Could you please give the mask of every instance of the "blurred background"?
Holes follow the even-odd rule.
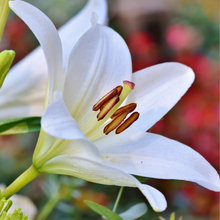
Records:
[[[219,173],[219,165],[219,0],[134,0],[109,0],[109,26],[121,34],[127,43],[132,56],[134,72],[143,68],[163,62],[175,61],[188,65],[194,70],[196,77],[194,84],[175,107],[160,121],[154,126],[152,132],[177,140],[190,146],[206,158]],[[51,196],[55,195],[61,189],[60,199],[48,219],[54,220],[63,219],[67,220],[74,219],[99,219],[98,215],[94,213],[82,202],[86,199],[93,201],[112,209],[120,187],[94,184],[71,177],[48,175],[40,175],[38,178],[22,189],[19,193],[30,197],[39,210],[45,205]],[[141,219],[157,220],[161,216],[167,219],[171,212],[175,211],[177,217],[182,215],[184,220],[218,220],[220,207],[219,200],[219,194],[203,188],[194,183],[172,180],[162,180],[150,179],[146,182],[163,192],[168,202],[168,209],[162,213],[155,213],[147,203],[149,210]],[[37,133],[23,135],[9,136],[0,136],[0,182],[8,185],[19,175],[30,166],[32,154],[38,137]],[[0,47],[0,51],[7,49],[12,49],[16,51],[15,63],[24,57],[39,44],[34,36],[22,21],[11,12]],[[87,0],[37,0],[26,0],[47,14],[58,28],[78,12],[85,4]],[[140,202],[147,202],[138,189],[125,188],[117,212],[123,212],[129,207]],[[71,193],[67,197],[64,189],[68,189]]]

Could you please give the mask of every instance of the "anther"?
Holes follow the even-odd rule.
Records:
[[[116,95],[118,92],[116,88],[115,88],[101,98],[93,107],[93,111],[95,111],[99,110],[100,107],[106,102]]]
[[[130,112],[134,111],[137,105],[136,103],[131,103],[127,105],[122,107],[115,111],[115,112],[111,117],[112,119],[116,117],[118,115],[126,111],[126,112],[130,113]]]
[[[109,100],[100,107],[100,111],[97,116],[98,121],[104,118],[107,114],[112,108],[119,100],[119,96],[117,95],[115,96]]]
[[[122,86],[118,86],[114,89],[118,89],[117,90],[118,93],[116,93],[120,96],[121,93],[123,88]]]
[[[130,117],[123,122],[116,130],[115,133],[118,134],[122,132],[128,128],[130,126],[139,118],[139,113],[137,112],[133,112],[135,113],[132,113]]]
[[[118,86],[112,90],[101,98],[93,107],[93,111],[98,111],[102,105],[112,98],[117,95],[119,96],[120,95],[123,88],[122,86]]]
[[[123,122],[126,117],[128,113],[129,112],[123,112],[123,113],[114,118],[108,125],[106,125],[103,131],[106,135],[108,134],[116,128]]]

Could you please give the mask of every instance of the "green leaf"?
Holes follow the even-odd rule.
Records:
[[[133,220],[138,218],[145,214],[147,211],[147,207],[145,203],[140,203],[138,204],[137,204],[133,206],[126,211],[120,214],[119,217],[120,215],[123,219],[124,220]]]
[[[175,220],[175,212],[174,212],[172,213],[171,214],[169,220]],[[167,220],[162,217],[159,217],[160,220]],[[181,220],[182,220],[182,216],[178,219]]]
[[[40,131],[41,125],[40,123],[41,117],[28,117],[24,118],[19,118],[6,120],[0,121],[0,135],[4,135],[21,134],[35,132]]]
[[[124,220],[121,217],[114,212],[107,208],[96,203],[86,200],[84,200],[84,203],[88,206],[95,212],[99,214],[109,220]]]
[[[175,212],[173,212],[172,214],[171,212],[170,220],[175,220]]]

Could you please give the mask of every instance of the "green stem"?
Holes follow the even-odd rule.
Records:
[[[60,200],[59,195],[58,193],[56,197],[54,196],[51,197],[46,204],[39,213],[39,214],[36,219],[37,220],[45,220],[47,219],[49,215],[52,211],[59,201]]]
[[[13,182],[1,193],[1,198],[5,197],[7,199],[9,198],[16,193],[27,184],[37,177],[40,174],[36,168],[32,165]]]
[[[10,0],[0,0],[0,43],[1,41],[1,40],[3,32],[7,19],[8,15],[10,11],[10,10],[8,2]]]
[[[124,187],[123,186],[121,187],[116,200],[113,208],[113,212],[116,212],[116,210],[120,200]]]

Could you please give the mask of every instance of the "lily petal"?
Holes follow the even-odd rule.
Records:
[[[79,126],[89,119],[94,112],[92,110],[93,105],[103,96],[118,85],[123,83],[123,80],[131,80],[132,73],[130,53],[124,41],[120,35],[113,30],[107,27],[96,24],[87,31],[77,43],[70,55],[66,77],[63,89],[63,98],[72,116],[76,119]],[[70,94],[77,94],[74,99]]]
[[[12,118],[26,117],[31,116],[40,116],[43,111],[43,106],[45,95],[45,90],[46,82],[42,76],[34,76],[27,73],[29,72],[24,72],[22,76],[22,81],[20,78],[14,77],[14,74],[10,74],[6,77],[6,81],[4,82],[3,86],[0,91],[0,120]],[[17,71],[17,75],[19,75]],[[28,81],[28,83],[25,82]]]
[[[124,212],[119,215],[123,220],[133,220],[138,218],[145,214],[147,211],[147,207],[145,203],[141,203],[137,204],[133,206]]]
[[[40,169],[44,164],[44,163],[52,158],[62,155],[69,156],[73,156],[77,157],[86,158],[93,161],[100,162],[101,162],[101,157],[99,152],[96,146],[91,142],[87,140],[77,139],[79,140],[73,140],[69,141],[65,140],[56,140],[55,144],[54,144],[53,148],[45,148],[49,145],[44,146],[44,153],[41,148],[41,153],[39,150],[37,155],[36,153],[33,158],[33,162],[36,168]]]
[[[92,13],[96,13],[98,17],[98,23],[103,25],[107,25],[108,21],[108,8],[106,0],[89,0],[88,2],[80,12],[59,29],[59,33],[62,41],[63,49],[64,63],[66,63],[64,66],[66,66],[67,62],[68,62],[68,58],[72,49],[78,40],[92,25],[91,21]]]
[[[150,186],[142,184],[138,181],[131,175],[127,174],[120,170],[85,158],[70,156],[57,156],[44,164],[38,171],[45,173],[64,174],[78,177],[92,182],[104,184],[108,185],[129,186],[134,187],[138,187],[148,200],[151,205],[155,211],[162,211],[166,208],[167,204],[163,194],[154,188]]]
[[[135,130],[139,130],[145,131],[152,127],[159,120],[175,105],[188,89],[191,85],[194,80],[194,74],[191,68],[179,63],[170,62],[157,65],[144,69],[134,73],[132,80],[135,84],[135,88],[130,94],[127,100],[127,104],[135,102],[137,105],[136,111],[140,112],[140,117],[129,129]]]
[[[10,1],[9,4],[10,8],[25,22],[32,31],[40,43],[44,52],[47,63],[49,75],[49,84],[50,94],[52,94],[52,91],[59,88],[60,79],[62,72],[62,47],[60,38],[56,29],[54,25],[48,17],[38,9],[30,4],[22,1]],[[51,96],[50,99],[51,101]]]
[[[73,119],[65,105],[62,98],[62,93],[56,89],[55,94],[55,101],[52,102],[45,110],[41,120],[41,125],[43,130],[52,136],[56,137],[57,138],[71,140],[81,139],[88,140],[85,136],[81,131],[75,120],[76,119]]]
[[[14,118],[33,116],[42,116],[47,83],[47,66],[43,52],[40,46],[11,68],[0,91],[0,120]],[[82,10],[59,29],[59,34],[62,42],[64,61],[66,60],[75,44],[78,40],[91,26],[91,16],[94,11],[98,16],[98,20],[99,24],[107,24],[107,4],[105,0],[90,0]]]
[[[181,143],[156,134],[148,133],[136,133],[133,131],[128,131],[127,133],[123,133],[112,138],[106,137],[93,142],[98,148],[102,157],[103,163],[117,168],[123,170],[124,172],[148,177],[166,179],[172,179],[185,180],[195,182],[208,189],[215,191],[220,191],[220,181],[219,176],[215,169],[198,153],[191,148]]]

